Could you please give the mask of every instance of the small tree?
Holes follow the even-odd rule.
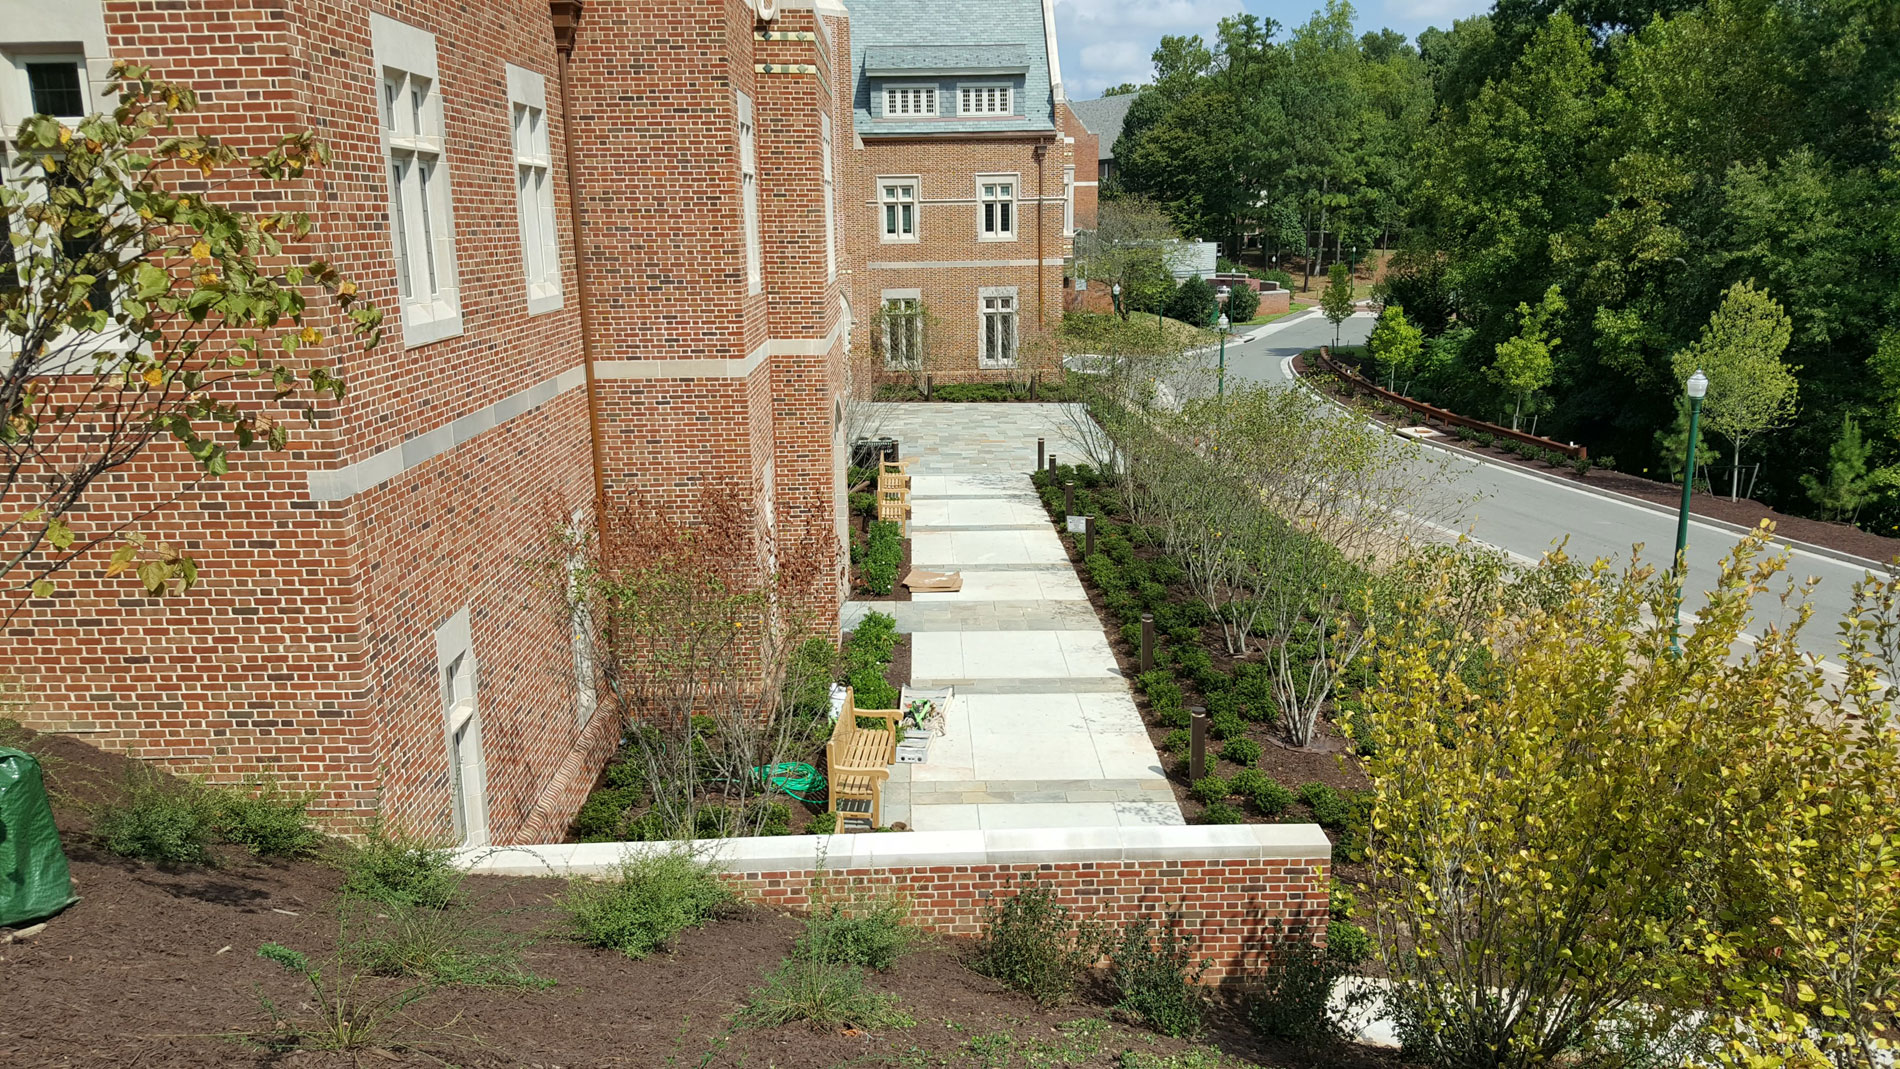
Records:
[[[1329,271],[1329,283],[1321,297],[1321,305],[1324,315],[1335,328],[1335,349],[1339,343],[1339,328],[1353,313],[1355,306],[1354,286],[1348,266],[1336,262]]]
[[[1182,282],[1168,300],[1167,316],[1196,327],[1205,328],[1213,323],[1217,315],[1218,298],[1213,287],[1197,274]]]
[[[1518,430],[1526,397],[1549,384],[1553,371],[1552,352],[1561,342],[1553,333],[1554,321],[1568,309],[1558,287],[1553,285],[1546,292],[1537,307],[1533,308],[1526,302],[1520,302],[1517,311],[1520,325],[1518,333],[1495,348],[1496,359],[1491,371],[1492,379],[1515,399],[1512,422],[1512,430]]]
[[[1710,380],[1702,415],[1711,432],[1729,440],[1733,459],[1731,498],[1738,499],[1744,447],[1754,437],[1785,424],[1796,411],[1798,388],[1796,369],[1780,359],[1791,339],[1792,323],[1782,308],[1767,292],[1746,281],[1730,287],[1697,341],[1676,355],[1673,362],[1678,382],[1685,382],[1698,369]]]
[[[1160,313],[1173,290],[1172,269],[1184,253],[1179,233],[1161,208],[1142,196],[1122,195],[1102,201],[1095,229],[1077,233],[1075,245],[1076,275],[1102,287],[1121,285],[1123,299],[1121,313],[1125,320],[1131,310]]]
[[[1830,448],[1825,481],[1812,475],[1802,475],[1801,482],[1809,497],[1828,518],[1854,520],[1860,508],[1871,497],[1873,481],[1867,466],[1872,447],[1864,441],[1858,424],[1851,414],[1845,414],[1840,434]]]
[[[1396,304],[1389,304],[1384,309],[1368,340],[1368,350],[1372,359],[1386,374],[1389,389],[1395,389],[1398,373],[1410,371],[1417,361],[1423,349],[1423,333],[1409,322],[1402,307]]]
[[[1681,482],[1686,476],[1687,450],[1691,419],[1690,399],[1684,394],[1678,394],[1675,419],[1668,429],[1657,434],[1656,445],[1662,463],[1672,482]],[[1699,471],[1711,468],[1720,460],[1720,454],[1707,443],[1707,423],[1698,421],[1696,428],[1695,458]]]
[[[126,518],[77,530],[68,523],[97,480],[132,463],[163,438],[182,444],[205,480],[227,474],[231,448],[283,450],[291,439],[284,419],[302,397],[341,399],[344,383],[319,359],[329,308],[364,350],[380,340],[381,313],[326,261],[294,255],[312,227],[304,211],[254,213],[226,205],[227,182],[252,201],[294,201],[303,193],[302,180],[330,160],[327,146],[306,131],[283,136],[272,149],[249,159],[220,139],[176,131],[177,118],[198,106],[192,90],[153,79],[145,68],[119,63],[114,69],[116,105],[71,127],[43,114],[24,119],[16,133],[15,180],[0,189],[0,209],[12,220],[0,311],[12,356],[0,368],[0,574],[16,577],[0,617],[20,611],[26,595],[50,596],[55,574],[95,547],[118,540],[106,574],[134,573],[151,595],[192,585],[198,562],[181,550],[140,538]]]
[[[1257,313],[1260,303],[1259,295],[1252,285],[1240,281],[1229,288],[1229,295],[1225,310],[1232,324],[1237,326],[1251,321]]]

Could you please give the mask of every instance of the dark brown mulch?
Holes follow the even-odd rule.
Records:
[[[915,1027],[854,1034],[797,1026],[734,1033],[726,1023],[767,971],[789,952],[799,927],[796,918],[748,906],[682,936],[673,950],[641,962],[560,940],[552,902],[564,885],[555,879],[480,877],[468,884],[474,909],[499,928],[531,938],[521,963],[555,986],[539,991],[460,987],[436,990],[407,1010],[384,1038],[389,1047],[348,1054],[268,1051],[257,1041],[270,1024],[260,995],[294,1019],[311,1020],[308,987],[255,952],[262,943],[279,942],[326,964],[336,945],[337,870],[316,860],[267,865],[229,854],[217,868],[169,871],[105,855],[89,842],[81,802],[105,799],[124,775],[125,761],[68,738],[9,734],[5,741],[44,755],[58,795],[54,806],[82,898],[34,938],[0,946],[6,995],[0,1006],[0,1064],[22,1067],[359,1066],[762,1066],[813,1069],[843,1065],[976,1065],[969,1041],[1006,1032],[1023,1041],[1059,1041],[1059,1024],[1109,1013],[1098,995],[1077,1005],[1049,1011],[964,967],[967,943],[933,940],[869,984],[895,994],[919,1022]],[[1232,1054],[1283,1067],[1397,1067],[1391,1055],[1356,1048],[1305,1054],[1264,1045],[1244,1030],[1237,1003],[1223,994],[1205,1040]],[[1187,1046],[1117,1022],[1098,1038],[1094,1054],[1069,1064],[1111,1069],[1128,1048],[1166,1055]],[[402,989],[402,981],[371,979],[362,989],[379,994]]]
[[[1691,514],[1752,529],[1765,519],[1773,522],[1778,536],[1880,562],[1890,561],[1900,556],[1900,538],[1884,536],[1848,524],[1786,514],[1752,499],[1735,500],[1698,491],[1692,495]],[[1431,439],[1431,443],[1561,479],[1659,504],[1673,510],[1681,507],[1681,485],[1651,480],[1632,473],[1596,468],[1582,476],[1566,467],[1558,469],[1498,448],[1482,448],[1474,443],[1461,441],[1447,433]],[[1413,421],[1393,419],[1370,407],[1359,394],[1346,399],[1329,391],[1331,397],[1350,402],[1362,412],[1391,426],[1411,426]],[[1296,372],[1303,375],[1309,371],[1303,356],[1296,358]]]
[[[890,594],[875,594],[864,585],[857,564],[851,566],[851,600],[874,602],[906,602],[912,600],[911,591],[901,582],[911,571],[912,551],[912,540],[907,536],[902,541],[902,556],[897,575],[898,580]],[[864,529],[859,517],[853,517],[853,538],[862,538]]]
[[[900,691],[911,682],[912,646],[911,636],[901,634],[893,650],[892,658],[885,674],[887,682]]]

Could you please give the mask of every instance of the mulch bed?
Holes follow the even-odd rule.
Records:
[[[919,1022],[914,1028],[853,1034],[799,1026],[729,1034],[726,1022],[767,970],[789,953],[800,926],[794,917],[750,906],[682,936],[674,950],[640,962],[559,939],[552,902],[565,886],[556,879],[480,877],[468,881],[473,908],[492,924],[534,939],[523,954],[523,967],[554,984],[541,992],[467,987],[437,990],[403,1012],[392,1048],[345,1053],[267,1051],[253,1037],[270,1025],[260,994],[297,1020],[310,1020],[308,986],[255,952],[261,943],[278,942],[326,962],[335,945],[338,870],[318,860],[268,865],[228,852],[217,867],[168,870],[107,855],[91,842],[83,805],[110,796],[128,762],[69,738],[8,731],[5,741],[45,756],[57,817],[82,901],[50,920],[44,933],[0,946],[6,995],[0,1018],[0,1064],[28,1069],[57,1066],[428,1066],[768,1066],[809,1069],[837,1066],[1019,1064],[978,1061],[965,1044],[998,1033],[1053,1042],[1063,1022],[1108,1015],[1099,991],[1078,1005],[1050,1011],[965,968],[966,942],[934,939],[869,984],[895,994]],[[1365,1069],[1398,1065],[1390,1054],[1355,1048],[1305,1053],[1265,1045],[1244,1030],[1236,1003],[1223,996],[1205,1040],[1231,1054],[1291,1069],[1325,1066]],[[1117,1023],[1099,1036],[1094,1054],[1069,1064],[1112,1069],[1128,1049],[1166,1055],[1188,1045]],[[365,990],[381,993],[406,987],[402,981],[365,979]]]
[[[1900,538],[1885,537],[1847,524],[1787,514],[1752,499],[1737,500],[1697,491],[1692,496],[1691,511],[1694,515],[1752,528],[1765,519],[1773,522],[1778,536],[1882,562],[1900,557]],[[1442,432],[1429,440],[1435,444],[1554,477],[1629,496],[1675,509],[1681,507],[1681,485],[1656,481],[1626,472],[1594,468],[1584,477],[1567,468],[1554,468],[1496,447],[1484,448]],[[1371,407],[1359,393],[1343,398],[1329,390],[1327,396],[1352,403],[1357,410],[1390,426],[1413,426],[1416,422],[1391,418]],[[1294,360],[1297,374],[1324,369],[1309,369],[1303,354]]]
[[[912,600],[911,592],[901,581],[909,574],[912,564],[912,540],[907,534],[902,541],[902,557],[897,576],[898,580],[890,594],[877,594],[870,591],[863,583],[858,565],[852,563],[850,578],[852,600],[874,602],[906,602]],[[851,518],[852,537],[857,540],[863,539],[867,521],[862,515],[854,514]]]

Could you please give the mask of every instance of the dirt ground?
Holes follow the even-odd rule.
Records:
[[[716,1067],[968,1066],[1069,1065],[1114,1068],[1125,1050],[1165,1055],[1190,1046],[1113,1021],[1099,991],[1073,1005],[1048,1011],[965,968],[966,943],[931,941],[870,984],[898,996],[916,1026],[877,1032],[812,1031],[799,1025],[735,1033],[727,1023],[765,971],[788,954],[800,925],[796,918],[749,906],[683,935],[673,950],[641,962],[567,943],[555,932],[558,879],[478,878],[469,881],[472,906],[497,926],[529,938],[522,965],[552,984],[543,991],[441,986],[407,1008],[375,1049],[350,1054],[272,1050],[260,1041],[270,1022],[259,998],[269,998],[291,1017],[308,1018],[309,987],[256,952],[261,943],[278,942],[324,962],[336,947],[338,870],[320,860],[266,865],[229,850],[214,868],[163,869],[106,855],[91,841],[84,807],[114,794],[127,763],[69,738],[8,731],[6,742],[42,754],[80,900],[30,939],[0,945],[0,1063],[10,1067],[119,1066],[153,1067],[370,1065]],[[1301,1052],[1262,1046],[1240,1023],[1238,1003],[1224,995],[1204,1042],[1228,1053],[1237,1065],[1374,1067],[1395,1065],[1388,1055],[1359,1049]],[[392,992],[400,981],[363,980],[365,991]]]

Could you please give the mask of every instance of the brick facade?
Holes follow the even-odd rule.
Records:
[[[157,600],[81,561],[55,598],[32,602],[0,639],[0,665],[24,687],[28,722],[224,781],[263,771],[319,793],[318,809],[341,823],[377,812],[418,833],[449,835],[455,811],[441,643],[466,619],[489,838],[499,843],[544,839],[563,829],[619,736],[611,716],[584,717],[564,602],[523,567],[571,516],[594,522],[594,399],[609,507],[690,508],[705,480],[731,477],[757,487],[761,554],[795,551],[843,522],[837,404],[843,369],[842,273],[826,266],[820,114],[849,147],[849,120],[830,95],[843,18],[784,1],[768,24],[743,0],[586,0],[570,63],[579,195],[592,329],[584,340],[556,37],[547,0],[72,0],[98,4],[100,31],[32,19],[28,0],[0,0],[0,44],[82,47],[96,71],[107,57],[138,62],[199,91],[203,106],[192,123],[255,152],[290,130],[314,129],[333,149],[334,163],[272,204],[311,211],[315,238],[299,253],[328,259],[388,313],[386,341],[367,356],[342,346],[309,358],[333,364],[350,389],[309,424],[289,412],[290,450],[237,456],[229,477],[193,487],[194,467],[178,448],[158,447],[101,483],[73,523],[83,536],[179,497],[138,525],[151,538],[186,546],[205,566],[187,596]],[[389,164],[380,127],[372,13],[432,38],[444,133],[439,175],[448,182],[460,332],[406,345],[391,239]],[[508,64],[545,79],[561,295],[560,306],[530,313],[517,205]],[[763,284],[750,284],[739,162],[736,93],[754,101]],[[833,620],[842,592],[842,561],[809,596]],[[804,73],[762,73],[766,64],[810,67]],[[250,191],[240,184],[223,192],[240,206]],[[589,391],[586,341],[599,382]]]

